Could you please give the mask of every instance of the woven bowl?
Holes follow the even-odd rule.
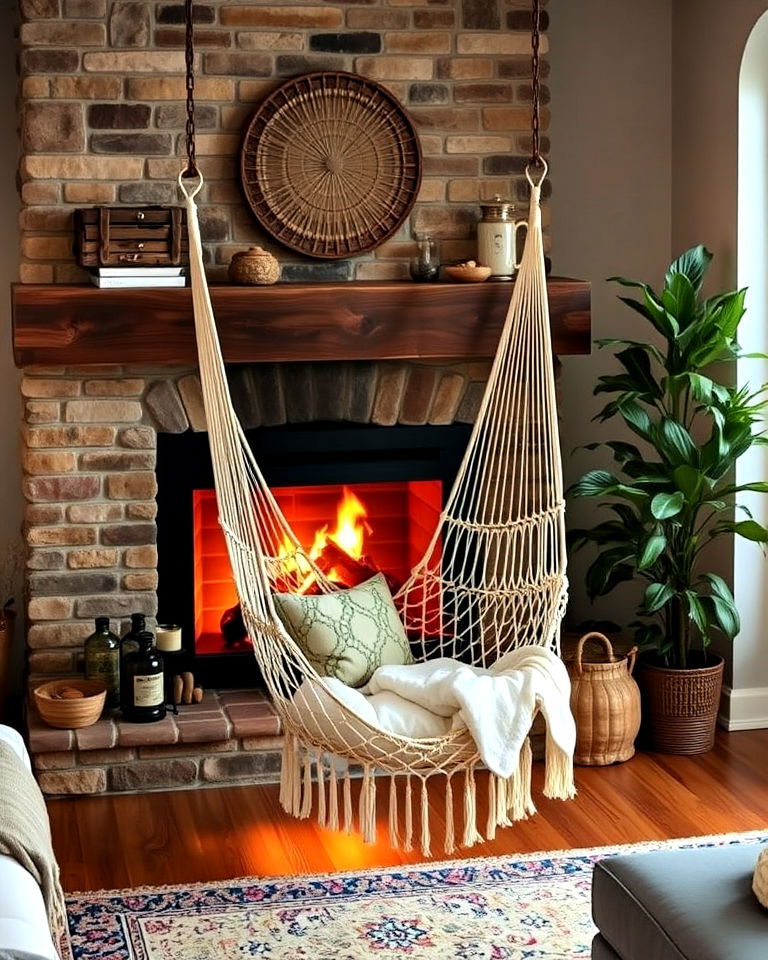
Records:
[[[446,274],[451,280],[458,282],[482,282],[488,279],[491,273],[491,268],[487,266],[460,264],[462,265],[448,266],[444,269]]]
[[[34,690],[34,699],[42,719],[50,726],[62,729],[72,729],[90,726],[98,720],[104,708],[106,696],[106,685],[100,681],[71,678],[66,678],[45,683]],[[69,699],[59,699],[55,695],[64,688],[73,688],[82,692],[84,697]]]

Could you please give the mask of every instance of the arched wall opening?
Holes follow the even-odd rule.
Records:
[[[768,352],[768,15],[766,11],[756,22],[746,42],[739,75],[738,118],[737,282],[739,287],[748,287],[747,311],[741,323],[739,337],[742,348],[748,352]],[[734,644],[731,688],[726,693],[727,726],[732,730],[768,726],[768,560],[753,543],[735,537],[734,548],[734,593],[743,626]],[[737,464],[736,479],[738,483],[768,480],[768,447],[755,447],[744,455]],[[743,358],[737,362],[737,385],[755,388],[768,381],[768,360]],[[759,522],[768,526],[768,496],[746,492],[738,496],[740,505],[750,510]]]

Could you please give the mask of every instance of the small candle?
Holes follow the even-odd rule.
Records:
[[[157,626],[156,635],[156,646],[159,651],[164,652],[174,652],[181,651],[182,647],[181,626],[173,624],[163,624]]]

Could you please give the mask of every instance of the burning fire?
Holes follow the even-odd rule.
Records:
[[[342,550],[346,555],[355,560],[359,560],[363,557],[365,536],[372,532],[370,525],[366,522],[367,511],[363,503],[348,487],[343,486],[342,496],[337,506],[336,528],[330,532],[328,523],[315,532],[314,540],[308,551],[308,556],[314,561],[319,559],[330,541]],[[307,571],[304,564],[294,555],[293,545],[286,535],[278,551],[278,558],[283,559],[286,572],[299,572],[306,577],[298,588],[298,592],[305,593],[315,581],[315,572]],[[326,573],[330,580],[344,582],[344,572],[333,565]]]

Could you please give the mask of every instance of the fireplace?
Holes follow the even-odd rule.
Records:
[[[394,592],[422,556],[432,536],[467,443],[471,427],[466,424],[413,427],[321,422],[310,425],[255,429],[246,433],[278,502],[303,545],[327,561],[327,541],[364,566],[384,572]],[[259,682],[257,667],[235,611],[237,599],[218,518],[206,434],[158,434],[158,618],[182,624],[185,651],[202,683],[219,687]],[[349,586],[346,570],[327,562],[327,572],[331,579]],[[281,543],[269,545],[279,555]]]

